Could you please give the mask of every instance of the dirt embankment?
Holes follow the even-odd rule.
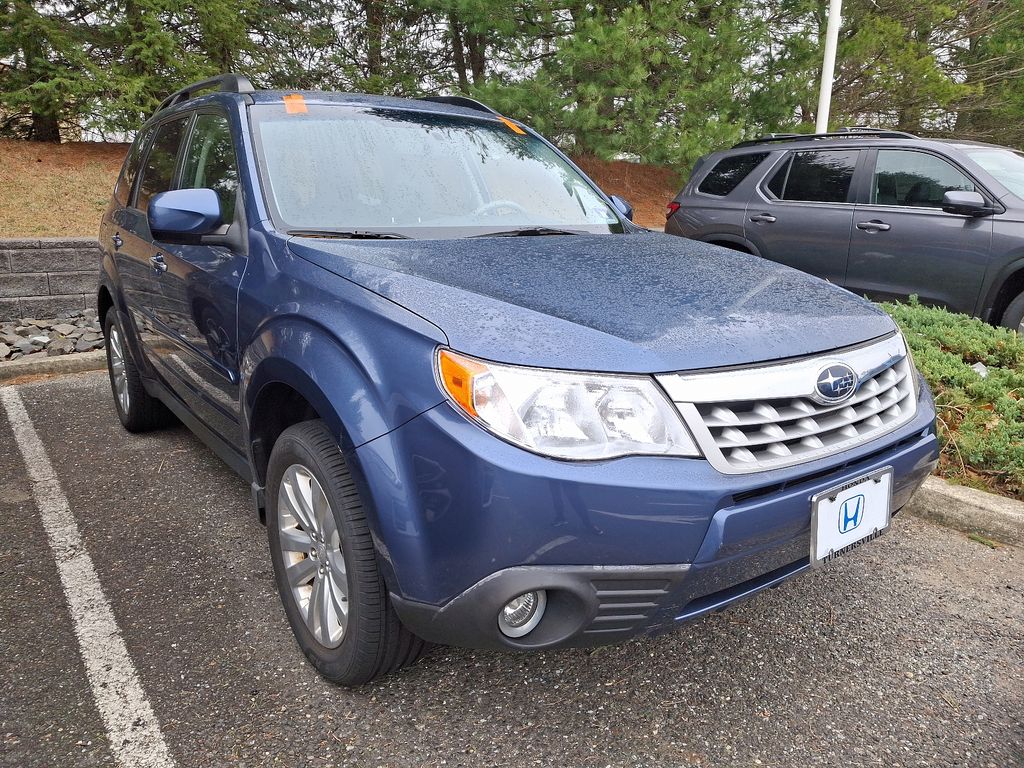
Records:
[[[109,201],[112,189],[127,149],[127,145],[103,143],[70,143],[61,145],[0,139],[0,238],[22,237],[93,236],[97,234],[100,215]]]
[[[615,161],[603,161],[592,156],[581,156],[573,159],[608,195],[619,195],[634,207],[634,220],[640,225],[660,229],[665,226],[665,208],[682,186],[682,181],[673,169],[658,166]]]

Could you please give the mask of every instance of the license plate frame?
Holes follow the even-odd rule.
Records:
[[[890,528],[892,512],[893,467],[885,466],[818,493],[811,497],[811,524],[810,563],[813,568],[820,568],[886,532]],[[850,514],[865,517],[843,531],[842,526],[850,524]],[[849,535],[863,526],[861,533],[853,538]],[[860,506],[856,506],[856,498],[860,496]],[[883,506],[882,513],[877,509],[880,502]]]

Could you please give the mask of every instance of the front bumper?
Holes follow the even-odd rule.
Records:
[[[736,477],[722,475],[703,461],[640,457],[588,464],[559,462],[532,455],[500,441],[459,416],[446,404],[418,417],[381,440],[360,447],[356,454],[377,514],[373,523],[393,605],[405,626],[428,641],[469,647],[530,649],[604,644],[665,630],[768,588],[809,567],[811,497],[821,491],[886,465],[893,468],[893,510],[901,509],[935,466],[938,450],[931,397],[924,387],[915,419],[888,435],[841,454],[789,468]],[[548,589],[548,607],[537,629],[514,641],[498,632],[496,614],[508,600],[533,589]]]

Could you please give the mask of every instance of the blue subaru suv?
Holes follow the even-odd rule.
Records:
[[[258,92],[241,76],[225,75],[170,95],[138,133],[100,227],[103,262],[98,294],[116,411],[125,428],[136,433],[180,419],[251,484],[254,506],[267,523],[271,559],[285,612],[303,653],[326,678],[360,685],[414,660],[429,642],[481,648],[526,650],[611,643],[672,628],[833,559],[883,532],[937,462],[933,403],[892,320],[872,304],[816,278],[755,257],[634,227],[627,203],[606,196],[561,153],[531,129],[460,96],[402,100],[356,94]]]

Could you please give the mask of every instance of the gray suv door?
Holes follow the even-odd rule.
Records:
[[[941,208],[944,192],[954,190],[978,191],[985,194],[971,177],[948,160],[928,151],[908,148],[872,150],[873,169],[867,202],[856,206],[846,285],[851,291],[874,298],[902,298],[916,293],[924,302],[944,305],[961,312],[973,314],[990,254],[994,217],[970,217],[945,213]]]
[[[787,153],[749,200],[744,225],[744,235],[765,258],[785,264],[840,284],[845,280],[849,247],[854,214],[853,179],[862,151],[857,149],[796,151]]]

